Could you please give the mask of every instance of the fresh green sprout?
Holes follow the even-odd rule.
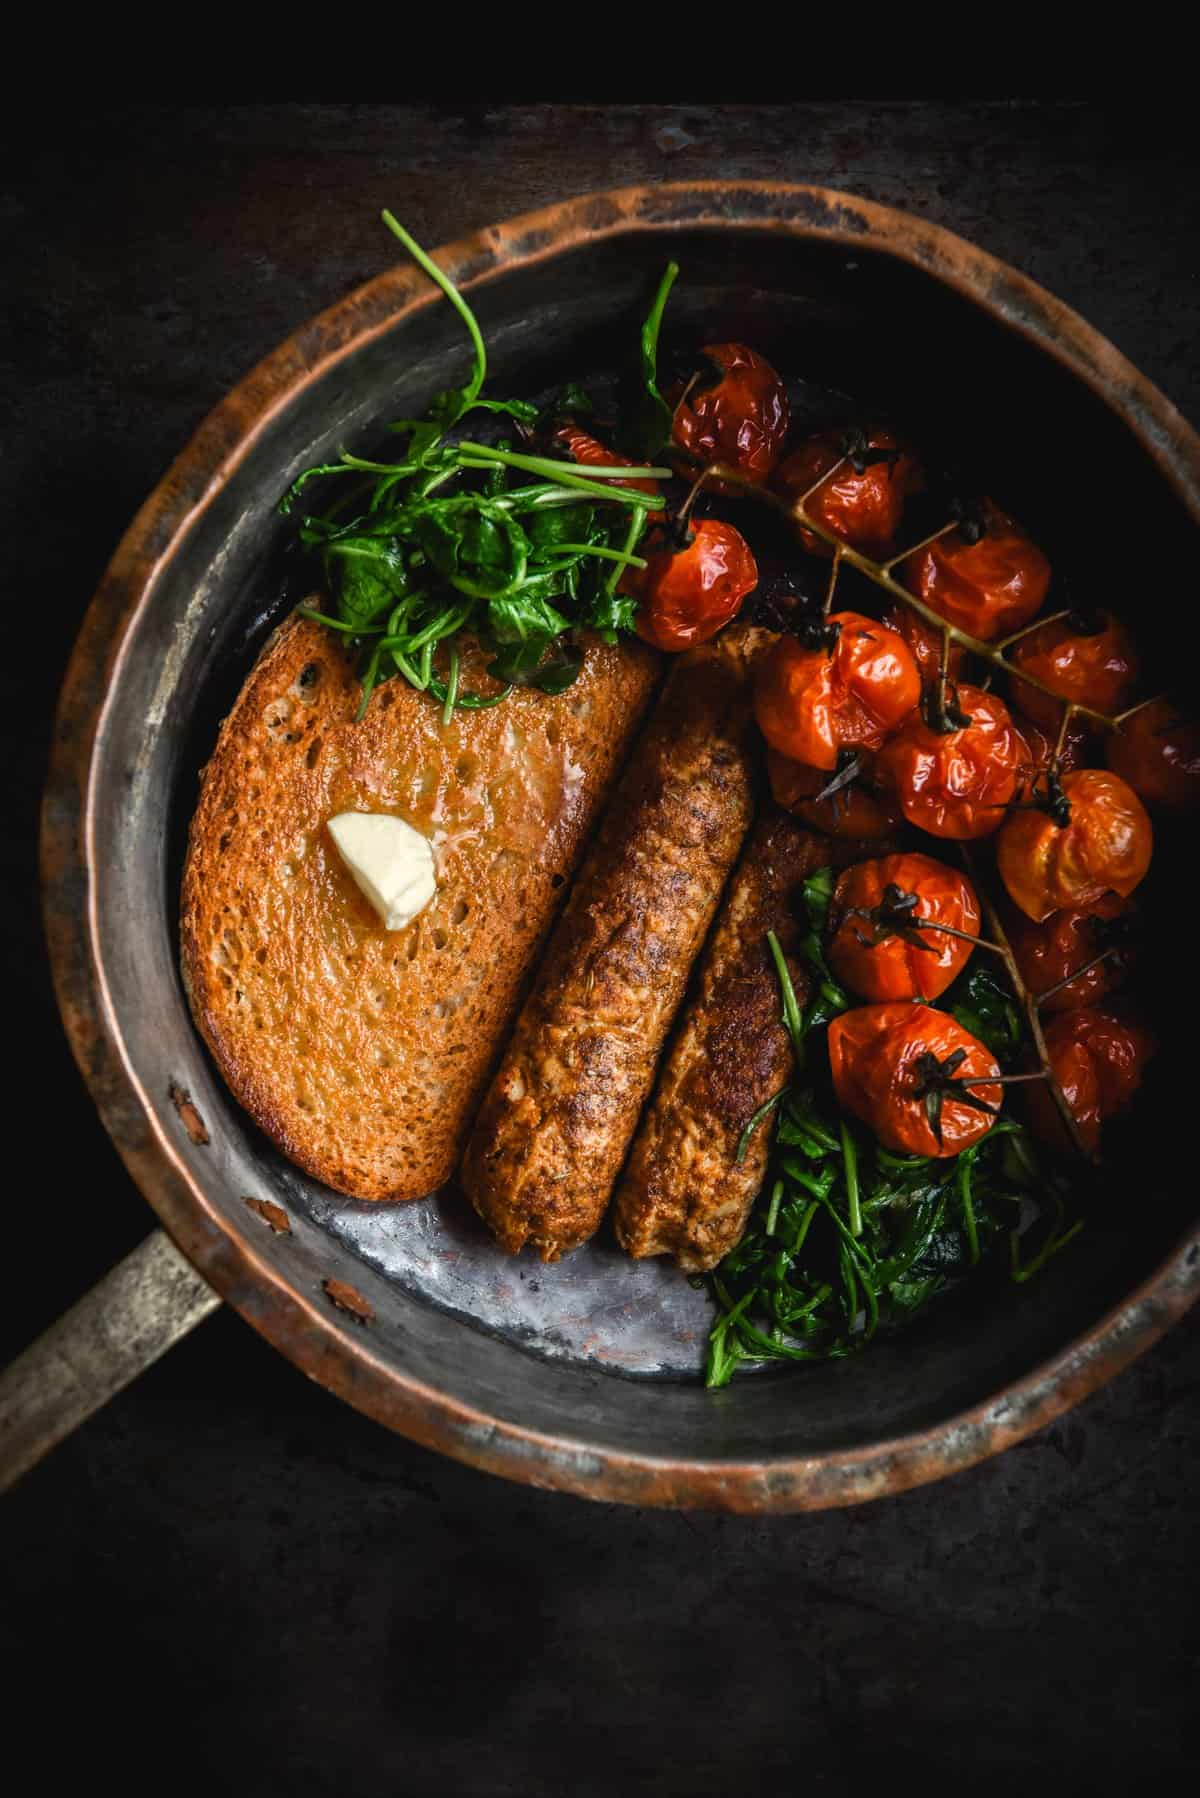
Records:
[[[633,628],[635,601],[618,590],[622,574],[647,566],[635,551],[649,519],[665,509],[661,493],[637,491],[630,481],[669,481],[673,470],[651,460],[671,435],[656,382],[657,346],[665,301],[679,269],[671,263],[660,283],[642,334],[643,401],[632,423],[645,457],[635,466],[588,466],[478,438],[463,423],[474,412],[508,419],[526,433],[540,418],[530,402],[486,396],[487,350],[477,317],[462,293],[389,210],[383,222],[456,311],[468,335],[472,366],[464,384],[438,395],[424,417],[391,425],[404,444],[396,461],[364,457],[348,450],[299,474],[281,504],[286,514],[297,512],[312,483],[350,473],[357,478],[349,489],[340,484],[326,509],[303,512],[297,520],[300,542],[320,556],[331,603],[299,608],[302,614],[360,649],[361,718],[378,683],[397,675],[438,704],[447,725],[456,710],[481,709],[501,702],[517,683],[557,693],[578,677],[583,660],[574,639],[588,628],[610,643]],[[465,640],[470,637],[492,653],[485,672],[499,687],[492,693],[472,692],[463,680]],[[573,387],[563,392],[563,403],[584,414],[591,409],[587,396]]]
[[[707,1279],[717,1315],[708,1340],[707,1384],[722,1387],[743,1367],[838,1358],[859,1352],[879,1333],[897,1331],[977,1270],[982,1277],[1008,1237],[1010,1277],[1023,1285],[1077,1237],[1083,1220],[1068,1223],[1061,1184],[1038,1163],[1025,1128],[1006,1115],[956,1159],[895,1155],[838,1112],[830,1087],[822,1040],[825,1023],[851,1002],[832,981],[822,947],[834,870],[822,868],[802,884],[801,902],[808,926],[791,958],[808,964],[810,997],[802,1005],[783,946],[773,932],[766,940],[780,989],[781,1017],[796,1049],[793,1081],[758,1107],[741,1132],[734,1159],[743,1161],[756,1131],[774,1117],[774,1138],[763,1192],[742,1241]],[[1022,1050],[1018,1018],[1011,995],[990,969],[978,968],[962,975],[943,1001],[1006,1063]],[[1023,1263],[1017,1229],[1023,1202],[1038,1202],[1037,1246]]]

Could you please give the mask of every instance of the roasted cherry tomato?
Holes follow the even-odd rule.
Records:
[[[845,870],[837,879],[830,908],[828,960],[839,980],[854,993],[873,1001],[935,999],[951,984],[971,956],[980,926],[980,908],[974,889],[961,873],[923,854],[907,853],[866,861]],[[930,924],[949,927],[931,930]]]
[[[923,488],[923,475],[917,459],[888,429],[874,428],[869,431],[829,432],[814,436],[786,458],[777,471],[773,486],[795,500],[809,492],[804,511],[845,543],[866,556],[881,560],[893,550],[906,499]],[[816,554],[832,555],[831,546],[815,533],[802,529],[799,536],[807,549]],[[824,473],[837,470],[811,492]]]
[[[1173,812],[1193,811],[1200,808],[1200,725],[1168,699],[1156,699],[1133,713],[1106,741],[1105,758],[1110,769],[1126,781],[1147,805]]]
[[[1055,740],[1030,720],[1021,718],[1018,733],[1024,747],[1019,774],[1017,802],[1031,800],[1045,790],[1047,778],[1054,763]],[[1066,734],[1059,759],[1058,772],[1061,776],[1083,765],[1088,742],[1088,731],[1073,721]]]
[[[708,518],[691,521],[685,546],[680,548],[670,530],[653,531],[641,551],[648,563],[644,570],[629,569],[621,579],[620,589],[639,598],[636,630],[644,640],[663,650],[678,651],[709,640],[737,613],[744,598],[757,584],[757,567],[751,550],[734,526],[719,520]]]
[[[610,449],[571,420],[565,420],[554,433],[555,440],[563,445],[576,463],[594,467],[632,467],[637,465]],[[653,496],[659,492],[658,484],[650,479],[614,483]]]
[[[1127,898],[1145,876],[1152,855],[1153,835],[1150,820],[1133,790],[1117,776],[1104,770],[1084,769],[1063,776],[1060,795],[1066,804],[1047,811],[1038,807],[1012,812],[997,839],[997,867],[1012,900],[1030,918],[1039,923],[1059,909],[1090,910],[1111,892]]]
[[[842,748],[879,748],[888,732],[912,711],[920,698],[920,676],[909,648],[895,632],[856,612],[841,612],[826,620],[824,646],[807,649],[795,636],[781,636],[757,665],[755,716],[768,743],[782,754],[816,768],[834,770]]]
[[[767,754],[767,771],[772,793],[776,803],[832,838],[861,841],[878,841],[893,836],[902,822],[900,812],[888,796],[876,792],[870,784],[870,765],[873,759],[866,751],[858,752],[864,765],[861,773],[826,799],[817,798],[833,777],[828,773],[788,758],[769,746]]]
[[[1017,523],[989,500],[984,502],[980,517],[915,551],[902,565],[903,583],[938,614],[979,640],[988,641],[1016,632],[1035,617],[1048,591],[1051,570],[1048,560]]]
[[[940,678],[942,654],[942,634],[905,605],[898,603],[886,609],[882,622],[902,636],[912,652],[923,681],[928,686]],[[961,647],[950,644],[947,660],[948,679],[957,680],[965,660],[965,653]]]
[[[944,732],[935,729],[918,713],[913,713],[883,747],[875,765],[881,787],[894,793],[909,823],[941,838],[974,839],[998,831],[1017,790],[1025,746],[1003,702],[995,695],[965,684],[950,691],[949,719],[966,718],[966,725]]]
[[[902,1002],[864,1006],[838,1015],[828,1025],[828,1047],[837,1102],[871,1128],[882,1145],[895,1153],[934,1157],[952,1157],[986,1134],[1001,1103],[1003,1087],[993,1083],[1000,1071],[989,1051],[948,1013],[919,1004]],[[986,1084],[965,1084],[982,1077]]]
[[[1134,957],[1129,903],[1113,893],[1097,901],[1093,911],[1058,910],[1039,924],[1025,919],[1011,934],[1011,945],[1022,979],[1045,1012],[1059,1012],[1092,1005],[1121,984]]]
[[[1099,1010],[1079,1009],[1055,1016],[1045,1030],[1046,1044],[1051,1067],[1074,1118],[1085,1150],[1094,1155],[1099,1147],[1102,1122],[1126,1108],[1140,1085],[1145,1064],[1154,1052],[1154,1041],[1146,1030]],[[1066,1148],[1066,1132],[1052,1096],[1044,1084],[1030,1083],[1027,1094],[1031,1120],[1037,1133],[1052,1147]]]
[[[1010,657],[1013,667],[1036,677],[1062,697],[1107,714],[1118,712],[1130,697],[1138,675],[1137,655],[1127,631],[1109,612],[1099,612],[1093,621],[1071,613],[1035,628],[1015,646]],[[1021,711],[1050,731],[1057,731],[1063,709],[1055,699],[1022,681],[1012,680],[1012,698]]]
[[[672,438],[680,447],[704,461],[724,463],[748,480],[762,484],[768,479],[781,453],[788,429],[788,406],[784,384],[769,362],[742,344],[728,343],[705,345],[704,354],[721,372],[719,380],[705,385],[703,378],[689,388],[675,407]]]

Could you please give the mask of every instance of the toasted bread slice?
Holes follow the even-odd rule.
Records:
[[[363,721],[354,722],[361,692],[345,649],[315,622],[294,616],[269,641],[221,728],[192,823],[182,891],[182,970],[195,1020],[234,1096],[289,1157],[329,1187],[362,1199],[412,1199],[431,1192],[450,1175],[532,962],[655,682],[658,660],[640,645],[589,643],[580,679],[560,696],[519,690],[495,708],[457,712],[445,727],[438,706],[397,678],[376,691]],[[397,815],[431,838],[439,888],[429,907],[404,929],[389,933],[342,863],[326,828],[329,818],[347,810]],[[463,655],[463,690],[490,691],[485,652],[470,644]]]

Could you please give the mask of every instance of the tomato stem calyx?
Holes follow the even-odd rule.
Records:
[[[972,717],[961,708],[957,686],[939,678],[938,683],[927,691],[922,702],[923,716],[928,728],[941,735],[946,735],[971,727]]]
[[[956,495],[950,502],[951,514],[957,522],[958,534],[967,545],[974,546],[988,533],[988,514],[984,502],[978,497],[964,498]]]
[[[899,462],[903,453],[898,447],[871,447],[867,434],[859,427],[853,427],[845,432],[841,440],[843,454],[856,474],[862,475],[869,467],[886,463],[891,469]]]
[[[829,800],[849,787],[862,771],[863,765],[862,757],[853,750],[844,749],[839,752],[839,765],[837,771],[815,796],[813,803],[819,803]]]
[[[808,617],[800,620],[795,627],[795,633],[806,648],[816,651],[823,649],[831,654],[837,645],[841,627],[836,621],[828,618],[816,618]]]
[[[924,921],[914,915],[919,895],[907,890],[890,881],[885,887],[879,904],[872,908],[848,907],[845,916],[862,920],[871,926],[873,936],[869,938],[856,931],[859,941],[864,947],[875,948],[891,937],[898,937],[911,946],[925,953],[938,954],[936,946],[922,938],[920,934]],[[966,933],[956,931],[951,934],[966,936]]]
[[[1036,777],[1031,788],[1031,806],[1048,815],[1060,829],[1066,829],[1071,823],[1071,806],[1063,788],[1060,773],[1056,768],[1050,767]]]
[[[966,1056],[966,1049],[958,1048],[940,1062],[933,1050],[926,1050],[914,1060],[913,1071],[916,1077],[914,1095],[923,1100],[927,1119],[939,1147],[943,1144],[942,1113],[944,1098],[950,1094],[957,1102],[994,1117],[1000,1108],[988,1104],[968,1089],[975,1084],[999,1084],[1001,1076],[955,1077]]]

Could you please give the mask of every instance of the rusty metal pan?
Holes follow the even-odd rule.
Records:
[[[604,1240],[549,1270],[500,1258],[451,1192],[418,1206],[374,1207],[338,1201],[282,1162],[228,1098],[191,1027],[176,968],[174,908],[182,835],[216,725],[281,599],[279,495],[300,467],[424,404],[462,364],[456,324],[418,270],[395,267],[305,325],[216,408],[132,523],[86,616],[63,689],[43,817],[44,910],[59,1003],[75,1054],[109,1132],[171,1242],[156,1236],[88,1318],[93,1339],[125,1337],[123,1365],[47,1387],[37,1345],[8,1389],[9,1468],[25,1465],[135,1370],[139,1353],[111,1312],[148,1284],[158,1304],[143,1363],[222,1297],[311,1377],[393,1430],[494,1473],[607,1501],[784,1512],[853,1503],[938,1478],[1018,1441],[1110,1378],[1182,1314],[1200,1287],[1200,1243],[1191,1196],[1159,1156],[1149,1164],[1136,1230],[1117,1207],[1029,1288],[986,1290],[910,1338],[848,1362],[750,1378],[712,1395],[700,1381],[706,1301],[669,1268],[628,1262]],[[483,231],[435,253],[481,314],[498,386],[527,391],[612,361],[667,254],[685,265],[672,327],[702,339],[744,335],[788,366],[814,370],[827,389],[866,393],[945,438],[986,425],[987,455],[1019,473],[1021,514],[1066,540],[1125,511],[1151,535],[1161,569],[1185,565],[1200,526],[1200,441],[1168,401],[1075,313],[1013,270],[925,221],[815,186],[711,182],[634,188],[580,198]],[[1124,593],[1140,563],[1117,542],[1110,577]]]

